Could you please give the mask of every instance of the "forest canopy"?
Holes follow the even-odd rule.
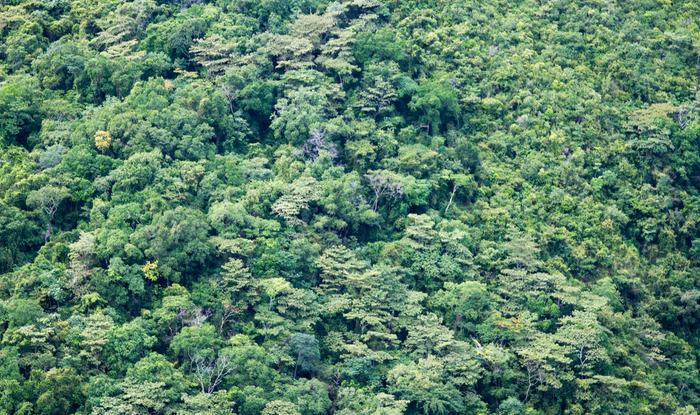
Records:
[[[0,7],[0,415],[250,415],[645,414],[698,415],[700,393],[700,1],[681,0],[2,0]]]

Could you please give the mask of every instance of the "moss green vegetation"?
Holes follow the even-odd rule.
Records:
[[[700,4],[689,0],[3,0],[0,6],[0,414],[45,415],[241,415],[654,414],[695,415],[700,404]]]

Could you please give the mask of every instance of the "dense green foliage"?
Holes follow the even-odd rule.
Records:
[[[697,414],[700,396],[700,2],[686,0],[5,0],[0,7],[0,414],[398,415],[403,414]]]

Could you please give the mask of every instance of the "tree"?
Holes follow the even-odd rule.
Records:
[[[297,145],[308,138],[313,131],[321,128],[322,123],[332,116],[335,112],[332,103],[332,96],[343,93],[331,85],[322,85],[316,88],[300,87],[292,90],[284,97],[279,99],[275,105],[275,109],[270,126],[275,133],[276,138],[284,138],[288,143]]]
[[[95,132],[95,146],[98,150],[102,151],[106,151],[111,146],[112,140],[111,134],[107,131],[100,131]]]
[[[285,396],[290,402],[294,402],[299,411],[303,414],[316,415],[323,415],[329,412],[332,407],[332,402],[329,396],[329,386],[317,379],[297,379],[294,384],[289,386],[285,392]]]
[[[458,101],[458,97],[455,91],[455,79],[426,79],[419,83],[409,105],[410,109],[418,113],[420,120],[428,126],[428,132],[434,134],[438,133],[442,127],[449,123],[460,123],[461,110]]]
[[[334,144],[326,142],[325,133],[319,130],[314,130],[302,147],[303,154],[308,160],[315,161],[319,156],[321,151],[326,151],[331,159],[337,157],[337,150]]]
[[[56,213],[62,202],[71,196],[69,189],[63,186],[56,186],[48,185],[29,193],[27,197],[27,205],[41,210],[46,218],[46,231],[44,237],[44,242],[47,243],[52,234],[52,222]]]
[[[387,378],[389,385],[389,390],[403,398],[416,403],[423,413],[427,415],[442,415],[450,413],[462,413],[465,408],[463,399],[459,391],[448,382],[443,382],[443,367],[441,362],[433,356],[429,356],[414,363],[396,365],[389,373]]]
[[[321,279],[320,286],[326,292],[343,292],[347,290],[354,280],[360,279],[360,274],[366,269],[367,265],[357,258],[354,253],[344,246],[342,245],[328,248],[318,259],[318,265],[321,271],[320,275]]]
[[[41,232],[39,226],[28,219],[27,214],[14,206],[10,206],[3,202],[0,202],[0,239],[7,241],[0,249],[0,272],[5,272],[10,271],[13,267],[23,263],[28,259],[29,254],[40,239]]]
[[[218,349],[221,347],[222,339],[217,335],[215,327],[208,323],[197,321],[195,324],[182,328],[178,334],[174,337],[170,343],[170,349],[174,356],[178,357],[181,361],[200,361],[199,357],[203,357],[213,359],[216,357]]]
[[[226,376],[234,370],[230,356],[224,355],[217,356],[215,359],[206,357],[195,352],[189,356],[190,360],[189,364],[192,369],[193,375],[199,384],[202,393],[212,394],[216,389],[224,380]]]
[[[397,400],[393,395],[384,393],[375,393],[370,390],[364,390],[351,387],[342,387],[338,394],[339,415],[348,415],[352,414],[369,415],[401,415],[405,413],[408,405],[408,401],[402,400]]]
[[[109,332],[107,343],[105,346],[106,361],[111,371],[118,373],[125,373],[129,366],[134,363],[145,357],[150,348],[154,346],[157,340],[154,336],[150,335],[146,328],[146,324],[141,318],[137,318],[129,322],[114,328]]]
[[[108,315],[106,315],[100,310],[86,317],[76,316],[70,321],[71,325],[71,336],[74,342],[73,346],[76,350],[73,358],[77,359],[84,369],[101,370],[105,363],[105,356],[109,340],[109,334],[114,328],[114,320]]]
[[[130,379],[122,382],[118,385],[119,394],[116,396],[107,396],[100,398],[90,414],[95,415],[111,415],[122,414],[135,415],[147,413],[156,413],[164,411],[169,407],[172,401],[164,392],[164,384],[161,382],[145,381],[137,383]]]
[[[231,259],[222,266],[223,270],[221,277],[218,281],[217,288],[223,292],[225,297],[222,303],[221,318],[218,331],[223,332],[224,327],[233,317],[244,313],[256,303],[256,299],[259,294],[259,288],[257,283],[250,272],[241,260],[237,259]]]
[[[180,400],[184,392],[190,389],[191,384],[179,370],[163,356],[157,353],[150,353],[127,371],[126,377],[116,384],[116,388],[110,388],[108,393],[98,399],[98,403],[92,411],[96,414],[115,414],[122,410],[136,414],[171,410],[176,402]]]
[[[207,394],[201,393],[194,396],[190,395],[183,397],[183,402],[180,408],[177,412],[178,415],[187,415],[191,414],[202,415],[231,415],[235,413],[231,402],[226,393],[219,393]]]
[[[404,344],[405,347],[413,352],[412,354],[419,357],[436,356],[443,356],[453,350],[456,345],[451,332],[441,324],[437,316],[433,314],[419,316],[414,326],[410,328],[408,336]]]
[[[281,400],[274,400],[267,403],[261,414],[264,415],[301,415],[294,404],[290,402]]]
[[[566,366],[572,361],[568,356],[568,348],[560,345],[555,342],[554,336],[542,333],[536,333],[533,339],[528,343],[516,351],[521,360],[521,364],[527,372],[525,389],[523,393],[523,401],[527,401],[536,388],[545,391],[550,388],[558,389],[562,387],[564,382],[572,380],[572,375],[566,370]]]
[[[36,80],[28,76],[17,76],[4,81],[0,85],[0,112],[4,114],[0,123],[0,142],[6,145],[15,143],[21,145],[31,145],[30,135],[36,131],[40,126],[42,115],[38,105],[40,93]]]
[[[58,415],[72,412],[79,408],[83,397],[80,388],[80,379],[77,373],[70,368],[53,368],[43,374],[35,373],[38,379],[34,379],[37,397],[36,398],[36,407],[37,413],[44,415]]]
[[[228,41],[219,35],[214,35],[203,39],[196,39],[190,49],[190,53],[194,56],[194,60],[205,68],[208,76],[214,78],[223,75],[226,70],[236,62],[235,50],[237,45],[235,43]]]
[[[492,305],[486,284],[476,281],[465,281],[459,284],[449,282],[445,282],[444,289],[434,294],[433,300],[436,306],[443,308],[446,312],[446,322],[451,322],[452,329],[457,334],[475,333],[476,329],[476,325],[486,319]]]
[[[319,193],[317,181],[313,177],[303,176],[292,183],[287,191],[273,204],[272,209],[275,213],[282,217],[288,222],[292,224],[296,224],[301,222],[298,218],[302,211],[308,209],[310,204],[319,198]]]
[[[403,192],[403,187],[399,178],[395,173],[388,171],[375,171],[367,174],[365,176],[374,195],[374,200],[372,204],[373,210],[376,212],[378,208],[380,199],[383,197],[387,197],[391,199],[396,199],[402,196]]]
[[[151,224],[140,228],[132,236],[135,245],[142,249],[147,258],[151,258],[158,261],[159,272],[168,280],[178,282],[185,273],[185,275],[196,270],[204,264],[212,253],[212,248],[208,239],[208,233],[209,227],[204,216],[200,211],[183,207],[179,207],[166,211],[156,217]]]
[[[34,299],[16,298],[12,298],[1,303],[2,307],[0,308],[2,321],[10,328],[23,326],[37,323],[45,314],[43,309],[38,301]]]
[[[229,339],[226,347],[220,351],[220,355],[225,355],[230,357],[233,371],[228,374],[229,383],[240,386],[253,385],[268,390],[272,390],[277,381],[280,374],[274,369],[279,362],[278,356],[272,354],[265,348],[257,344],[248,336],[241,334],[236,334]]]
[[[317,339],[312,335],[301,333],[293,333],[289,342],[289,346],[293,355],[295,356],[296,364],[295,364],[293,377],[296,378],[299,370],[301,373],[312,374],[316,371],[320,360],[319,344]]]
[[[596,363],[608,360],[607,352],[603,346],[606,337],[606,330],[599,322],[595,314],[591,312],[575,310],[572,315],[563,317],[560,321],[561,327],[556,331],[561,343],[572,347],[576,359],[578,364],[582,370],[590,370]]]
[[[389,60],[386,64],[371,63],[365,69],[363,79],[363,87],[358,93],[357,101],[354,105],[362,112],[371,115],[375,118],[390,115],[394,109],[394,103],[412,89],[412,82],[409,78],[402,74],[397,63]]]

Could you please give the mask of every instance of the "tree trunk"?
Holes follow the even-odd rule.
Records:
[[[52,233],[52,227],[50,221],[47,221],[47,227],[46,232],[44,236],[44,243],[46,244],[50,238]]]
[[[447,213],[450,207],[453,202],[453,199],[458,188],[457,184],[455,183],[454,182],[452,191],[450,197],[450,198],[444,212],[445,215],[447,215]]]

